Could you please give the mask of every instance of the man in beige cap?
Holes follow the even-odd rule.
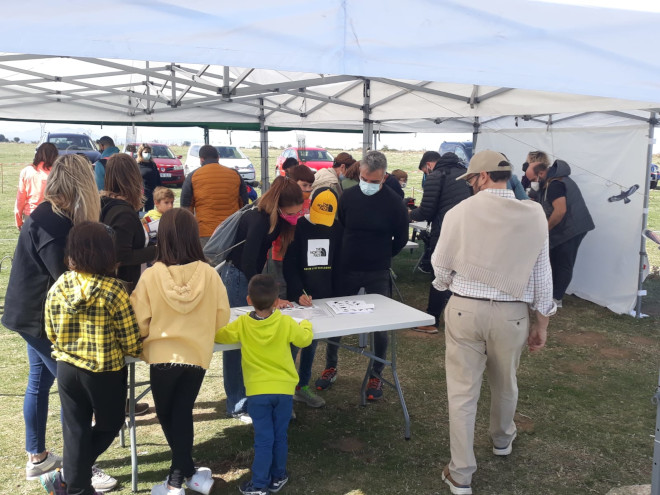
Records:
[[[475,154],[466,173],[456,179],[466,181],[475,194],[458,204],[446,214],[438,243],[431,259],[436,279],[432,282],[438,290],[450,290],[453,294],[445,310],[446,374],[449,407],[451,459],[441,475],[453,495],[471,495],[471,478],[477,467],[473,449],[475,418],[483,374],[486,369],[491,392],[490,429],[494,455],[510,455],[516,434],[514,419],[518,395],[516,373],[521,353],[526,343],[532,352],[540,350],[545,344],[549,317],[557,310],[552,298],[552,276],[549,259],[547,222],[540,204],[530,201],[518,201],[506,185],[511,175],[511,166],[502,154],[487,150]],[[535,311],[535,321],[530,325],[528,307]]]

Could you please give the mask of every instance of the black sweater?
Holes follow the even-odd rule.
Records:
[[[101,197],[101,216],[100,221],[111,227],[114,231],[114,240],[115,250],[119,267],[117,271],[118,278],[128,283],[129,293],[134,288],[138,281],[141,273],[141,264],[153,261],[157,255],[156,246],[145,247],[145,231],[137,213],[129,203],[124,200],[106,197]]]
[[[283,272],[287,287],[287,298],[292,301],[297,302],[304,291],[313,298],[323,298],[336,296],[334,288],[336,284],[334,278],[338,270],[333,269],[339,259],[338,254],[342,231],[342,227],[337,221],[330,227],[311,223],[307,218],[303,217],[297,223],[293,242],[288,248],[283,261]]]
[[[384,186],[375,194],[371,196],[364,195],[359,187],[354,187],[344,192],[339,202],[338,217],[344,229],[342,241],[340,265],[343,271],[365,271],[386,270],[390,268],[392,258],[404,248],[408,240],[409,228],[408,213],[401,199],[391,188]]]
[[[278,223],[274,231],[270,234],[268,233],[270,226],[270,219],[267,213],[255,209],[251,209],[244,214],[240,219],[236,234],[235,241],[237,243],[245,239],[246,242],[234,248],[227,257],[227,260],[244,273],[248,281],[255,275],[262,272],[266,261],[268,251],[271,247],[272,243],[279,235],[282,219],[278,219]]]
[[[155,188],[162,185],[160,175],[156,165],[152,160],[147,162],[139,162],[139,167],[143,182],[145,201],[143,209],[148,212],[154,208],[153,192]]]
[[[73,223],[67,218],[56,214],[52,209],[51,203],[45,201],[39,205],[25,222],[21,230],[15,251],[5,298],[5,305],[2,323],[7,329],[24,333],[31,336],[45,338],[44,327],[44,306],[48,290],[67,268],[65,264],[65,249],[67,237]]]

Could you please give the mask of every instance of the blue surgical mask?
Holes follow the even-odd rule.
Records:
[[[149,153],[142,153],[142,157],[146,160],[150,160],[151,156],[151,154]]]
[[[362,179],[360,179],[360,181],[359,185],[361,190],[364,195],[370,196],[375,194],[380,190],[381,184],[379,183],[376,184],[367,182]]]

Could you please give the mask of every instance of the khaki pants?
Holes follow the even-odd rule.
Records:
[[[446,359],[446,376],[449,408],[451,460],[449,466],[452,478],[461,485],[470,485],[472,476],[477,466],[473,450],[475,419],[484,370],[486,370],[491,391],[490,426],[489,432],[493,442],[497,447],[507,446],[517,429],[513,421],[518,397],[516,372],[523,347],[526,343],[529,331],[529,316],[527,303],[518,302],[494,302],[470,299],[452,296],[445,311]]]

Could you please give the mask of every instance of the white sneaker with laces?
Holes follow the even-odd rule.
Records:
[[[199,467],[191,478],[185,480],[185,484],[187,488],[194,491],[205,495],[209,494],[214,483],[214,479],[212,477],[212,473],[210,469],[205,467]]]
[[[159,484],[154,486],[151,491],[151,495],[185,495],[185,491],[183,487],[179,488],[168,487],[168,478],[165,481]]]
[[[92,478],[91,483],[93,488],[98,492],[104,492],[114,489],[118,483],[117,480],[106,473],[95,465],[92,468]]]
[[[245,424],[252,424],[252,418],[247,413],[243,412],[241,413],[237,413],[232,415],[233,418],[238,420]]]
[[[27,462],[26,467],[26,480],[37,480],[42,475],[62,467],[62,457],[59,456],[51,452],[48,452],[44,460],[38,463]]]

